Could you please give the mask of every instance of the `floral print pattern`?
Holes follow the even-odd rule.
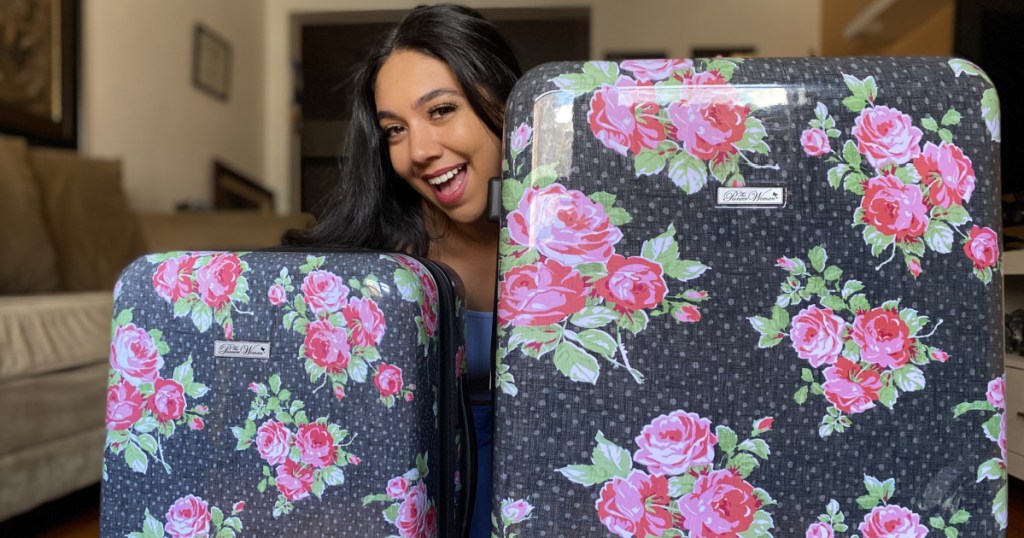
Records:
[[[990,86],[983,90],[980,104],[983,119],[992,141],[1001,142],[1000,108],[998,96],[990,78],[980,67],[966,60],[956,58],[948,60],[948,64],[958,78],[963,75],[980,77]]]
[[[644,427],[635,439],[637,450],[632,453],[606,438],[602,432],[597,433],[591,464],[571,465],[557,470],[572,482],[585,486],[602,485],[594,507],[602,524],[612,533],[623,538],[677,536],[693,538],[715,536],[770,537],[774,522],[767,508],[776,503],[766,491],[756,487],[747,480],[757,467],[770,456],[769,444],[758,436],[770,430],[773,418],[766,417],[755,421],[749,438],[740,442],[735,431],[725,426],[712,427],[711,421],[691,412],[678,410],[669,414],[660,416]]]
[[[500,538],[516,538],[518,535],[512,527],[532,518],[534,507],[525,500],[521,499],[516,500],[509,498],[502,501],[497,515],[493,514],[491,519],[492,527],[492,536]]]
[[[977,180],[971,159],[954,141],[952,129],[960,124],[962,115],[952,107],[938,120],[928,116],[915,125],[914,118],[898,109],[878,103],[879,89],[874,77],[858,78],[844,73],[844,81],[851,94],[842,102],[849,111],[857,114],[851,132],[853,138],[844,142],[836,121],[824,103],[816,103],[815,115],[800,138],[804,151],[810,157],[822,157],[833,166],[827,175],[829,185],[861,197],[861,203],[852,216],[854,226],[861,227],[863,239],[875,257],[890,254],[877,268],[881,268],[901,254],[908,271],[917,279],[924,271],[922,261],[928,250],[943,254],[952,253],[955,239],[959,236],[974,275],[987,285],[999,267],[998,241],[993,229],[974,225],[967,233],[962,228],[973,219],[965,206],[970,202]],[[926,134],[938,140],[925,141]],[[836,151],[829,139],[836,139]]]
[[[855,534],[851,538],[922,538],[929,533],[921,515],[905,507],[890,502],[895,496],[895,480],[891,478],[883,481],[865,474],[864,483],[867,493],[857,498],[857,504],[867,512],[857,527],[860,535]],[[846,533],[850,528],[846,523],[846,515],[840,509],[840,504],[832,498],[826,506],[826,512],[818,517],[818,521],[809,525],[805,534],[806,538],[832,538]],[[934,516],[928,519],[928,525],[950,538],[958,538],[960,530],[957,526],[969,520],[971,515],[965,510],[961,509],[951,514],[948,521],[940,516]]]
[[[387,507],[381,512],[388,524],[395,526],[401,538],[429,538],[436,537],[438,533],[438,515],[435,500],[429,497],[425,480],[429,472],[426,453],[417,455],[416,466],[403,474],[392,478],[388,482],[384,494],[367,495],[362,501],[365,507],[375,503],[386,503]]]
[[[163,522],[146,509],[142,531],[128,533],[128,538],[202,538],[215,536],[219,538],[234,538],[241,532],[243,527],[239,515],[245,508],[245,503],[240,501],[235,503],[227,516],[219,507],[212,506],[202,498],[190,494],[180,498],[169,507]]]
[[[890,300],[873,307],[869,302],[862,283],[852,279],[842,282],[843,272],[840,267],[828,264],[827,251],[818,245],[808,253],[810,266],[800,258],[781,257],[776,264],[789,273],[781,288],[770,318],[758,316],[749,318],[751,325],[761,335],[758,346],[763,349],[777,346],[788,338],[799,359],[806,361],[809,368],[801,368],[802,387],[794,394],[794,400],[802,406],[810,394],[823,395],[829,406],[818,429],[821,438],[852,427],[851,416],[876,408],[876,402],[892,410],[901,394],[925,388],[925,376],[921,367],[933,362],[944,363],[950,359],[946,351],[924,344],[943,321],[938,321],[927,334],[923,332],[932,320],[910,308],[900,308],[898,300]],[[798,305],[805,301],[809,304],[790,319],[787,307]]]
[[[189,316],[199,332],[206,332],[215,321],[223,329],[224,337],[229,340],[233,339],[233,329],[232,312],[252,316],[252,312],[240,309],[238,305],[249,303],[249,287],[247,277],[243,275],[250,270],[248,263],[241,259],[246,253],[224,252],[171,252],[147,256],[149,261],[158,265],[152,279],[153,288],[156,294],[172,305],[175,318]]]
[[[276,487],[278,495],[273,511],[274,518],[289,514],[295,507],[295,503],[308,498],[311,494],[320,499],[326,488],[343,484],[345,480],[344,466],[361,464],[361,459],[347,450],[356,435],[329,421],[329,417],[321,417],[311,420],[306,415],[304,402],[293,398],[289,390],[281,386],[280,375],[274,374],[264,383],[251,383],[248,388],[255,394],[244,426],[235,426],[230,429],[237,440],[236,450],[255,448],[265,463],[262,467],[262,476],[257,485],[257,490],[262,494],[270,487]]]
[[[954,408],[954,419],[968,412],[979,411],[989,416],[982,426],[985,437],[999,447],[1000,456],[988,459],[977,467],[977,482],[988,480],[996,480],[1003,483],[993,500],[991,513],[1001,529],[1006,529],[1008,520],[1007,452],[1005,395],[1005,374],[988,382],[985,399],[960,403]]]
[[[424,355],[426,355],[428,346],[435,340],[438,332],[439,306],[437,285],[430,273],[417,261],[411,257],[403,255],[392,255],[388,256],[402,266],[394,271],[394,282],[402,298],[407,301],[418,303],[421,309],[420,315],[416,317],[419,343],[424,347]]]
[[[200,430],[204,427],[203,417],[210,411],[206,405],[190,405],[190,400],[200,399],[209,391],[207,386],[194,380],[191,356],[175,368],[170,378],[161,377],[161,373],[170,349],[159,329],[146,330],[133,324],[131,309],[120,311],[112,324],[106,412],[106,446],[113,454],[122,455],[128,466],[138,473],[148,473],[150,460],[160,463],[169,475],[173,471],[163,456],[163,442],[173,436],[178,427],[187,427],[192,430]]]

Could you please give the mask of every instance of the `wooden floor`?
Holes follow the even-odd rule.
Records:
[[[95,538],[99,536],[99,511],[100,489],[98,485],[77,492],[27,513],[4,522],[0,522],[0,538]],[[1009,522],[1006,538],[1024,538],[1024,481],[1012,478],[1010,484]],[[931,531],[930,535],[941,535]]]

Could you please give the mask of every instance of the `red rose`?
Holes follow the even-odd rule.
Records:
[[[876,308],[869,311],[858,314],[852,326],[852,338],[861,348],[860,355],[862,360],[887,368],[896,369],[908,363],[914,353],[914,346],[916,339],[909,337],[909,326],[899,316],[895,310]]]
[[[833,152],[827,135],[821,128],[814,128],[803,131],[800,140],[802,146],[806,154],[810,156],[818,156]]]
[[[856,119],[852,133],[858,141],[858,150],[877,169],[903,165],[919,155],[920,151],[919,143],[923,133],[920,129],[914,126],[911,116],[886,106],[866,107]]]
[[[761,503],[755,495],[752,486],[741,478],[734,469],[715,471],[699,476],[694,484],[693,491],[680,498],[678,504],[680,514],[684,519],[682,527],[690,531],[690,537],[735,537],[749,528]]]
[[[654,101],[652,92],[646,96],[637,94],[636,87],[651,87],[650,83],[641,83],[621,75],[614,86],[605,84],[594,93],[591,100],[587,120],[595,137],[607,147],[625,156],[631,153],[636,154],[645,149],[656,149],[660,143],[666,139],[665,129],[658,117],[661,109]]]
[[[183,385],[172,379],[166,379],[158,378],[154,384],[154,392],[147,400],[146,405],[161,423],[178,419],[183,415],[186,405]]]
[[[372,346],[380,343],[385,331],[385,320],[383,314],[377,305],[372,299],[354,298],[340,311],[346,320],[348,326],[351,330],[351,342],[353,346]]]
[[[116,329],[110,348],[110,360],[111,368],[119,373],[126,380],[135,385],[154,382],[157,378],[159,369],[163,366],[164,360],[158,353],[155,343],[149,334],[143,329],[129,323]]]
[[[301,461],[317,468],[323,468],[334,464],[336,460],[335,440],[325,425],[317,423],[310,423],[299,427],[295,437],[295,445],[301,450]]]
[[[980,228],[975,225],[970,231],[968,240],[964,246],[964,252],[973,263],[974,268],[979,270],[995,266],[999,260],[999,241],[995,232],[989,228]]]
[[[878,392],[882,387],[880,374],[871,367],[855,363],[843,357],[839,357],[834,365],[825,370],[826,381],[823,386],[826,399],[842,412],[850,414],[861,413],[874,407],[874,401],[878,399]]]
[[[164,526],[164,531],[172,538],[195,538],[208,536],[210,529],[211,517],[207,502],[200,498],[192,495],[188,495],[177,500],[169,509],[166,515],[167,522]]]
[[[324,368],[331,373],[337,373],[343,371],[347,368],[351,356],[347,333],[344,328],[334,327],[326,318],[307,325],[304,341],[305,349],[305,356],[310,359],[317,365]]]
[[[210,261],[196,272],[197,289],[204,303],[215,309],[230,302],[230,295],[235,291],[238,279],[242,272],[241,261],[235,253],[223,253],[214,255]]]
[[[306,303],[315,314],[328,314],[339,311],[347,302],[349,290],[341,278],[328,271],[316,270],[305,276],[301,289]]]
[[[690,305],[683,305],[672,314],[678,321],[686,323],[694,323],[701,320],[701,315],[699,310],[696,306]]]
[[[504,325],[525,326],[542,326],[556,323],[581,310],[585,305],[584,282],[579,272],[552,259],[547,259],[542,262],[513,268],[506,273],[500,287],[498,311],[500,321]]]
[[[426,538],[426,515],[429,501],[425,482],[419,481],[415,486],[411,488],[399,508],[398,515],[395,523],[403,538]]]
[[[110,386],[107,390],[106,423],[107,430],[124,430],[129,428],[141,418],[143,409],[143,397],[136,387],[132,385],[125,379],[118,383]]]
[[[765,417],[754,422],[754,429],[760,432],[768,431],[772,428],[774,421],[774,417]]]
[[[921,178],[923,184],[928,186],[928,198],[932,205],[947,208],[969,202],[974,189],[976,180],[972,162],[957,146],[943,141],[938,147],[929,142],[925,144],[924,149],[920,155],[914,159],[913,164]]]
[[[610,220],[603,206],[587,197],[582,191],[568,190],[561,184],[553,184],[542,189],[532,188],[526,189],[516,209],[508,215],[509,236],[515,243],[537,249],[542,255],[569,266],[585,263],[605,263],[614,253],[614,246],[622,239],[622,232]]]
[[[897,242],[909,237],[914,238],[923,235],[929,223],[928,210],[924,203],[920,188],[912,184],[905,184],[893,175],[887,174],[869,179],[864,188],[864,195],[861,206],[864,221],[886,235],[895,236]]]
[[[924,538],[928,533],[928,529],[920,523],[920,515],[898,505],[890,504],[889,505],[877,506],[868,513],[858,528],[864,538],[889,538],[893,537],[906,538]]]
[[[617,254],[608,261],[607,268],[608,274],[595,283],[595,291],[602,297],[615,304],[618,311],[628,313],[657,306],[665,296],[667,290],[661,265],[641,257],[626,258]]]
[[[380,392],[382,397],[394,396],[400,393],[403,387],[402,370],[396,366],[382,363],[378,369],[377,373],[374,377],[374,382]]]
[[[287,500],[292,501],[302,500],[308,497],[311,491],[314,480],[314,468],[297,463],[290,459],[285,459],[283,465],[278,466],[276,470],[276,482],[278,490],[284,495]]]
[[[285,461],[292,445],[293,437],[292,432],[282,423],[272,419],[266,421],[257,429],[256,438],[256,447],[261,457],[271,466],[278,465]]]
[[[188,424],[190,429],[196,431],[200,431],[204,429],[205,423],[202,418],[198,417],[193,417],[191,421],[190,420]]]
[[[654,536],[660,536],[667,530],[673,527],[674,520],[667,507],[671,501],[668,492],[668,479],[660,475],[651,476],[634,469],[625,479],[617,476],[604,484],[596,505],[599,518],[609,531],[623,538]]]
[[[746,129],[745,123],[750,113],[750,107],[735,103],[730,95],[717,89],[703,90],[695,90],[691,89],[683,99],[668,106],[668,117],[675,129],[675,136],[689,154],[703,160],[715,159],[719,161],[738,152],[734,144],[743,139]]]
[[[153,276],[153,286],[156,293],[167,301],[174,302],[187,296],[193,290],[192,274],[197,257],[186,254],[175,258],[166,260],[160,264]]]
[[[798,313],[793,319],[790,334],[793,346],[801,359],[807,360],[814,367],[819,367],[825,364],[832,364],[842,351],[843,347],[843,335],[847,324],[830,309],[817,307],[812,305]]]

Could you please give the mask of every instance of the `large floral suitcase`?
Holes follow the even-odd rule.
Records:
[[[465,523],[469,457],[463,457],[468,428],[459,373],[464,341],[462,291],[458,279],[438,264],[399,254],[269,251],[261,252],[175,252],[139,258],[125,270],[116,288],[107,401],[107,443],[103,476],[101,528],[104,537],[359,536],[457,536]]]
[[[827,537],[1003,536],[1007,517],[1000,263],[999,114],[996,94],[984,72],[964,60],[932,58],[738,59],[549,63],[521,79],[508,106],[502,197],[493,525],[496,536]]]

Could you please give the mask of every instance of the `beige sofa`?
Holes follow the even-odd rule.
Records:
[[[105,434],[105,402],[113,287],[120,269],[140,254],[170,250],[247,250],[274,245],[286,229],[305,227],[312,222],[310,215],[284,217],[247,213],[140,215],[131,212],[121,188],[121,170],[119,161],[84,158],[71,151],[29,148],[22,139],[0,136],[0,405],[5,417],[0,437],[0,521],[100,480]]]

